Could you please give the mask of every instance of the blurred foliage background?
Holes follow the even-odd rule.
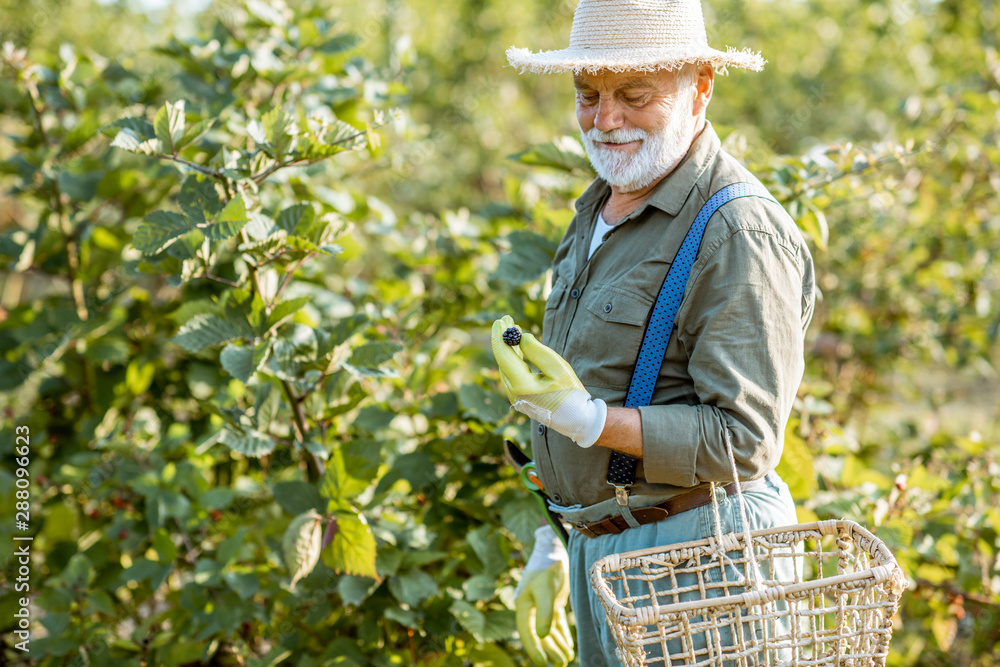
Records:
[[[551,255],[590,173],[577,142],[570,77],[516,75],[502,55],[509,45],[557,49],[567,41],[573,0],[216,2],[163,5],[85,0],[1,1],[0,6],[0,391],[0,509],[15,515],[14,426],[30,429],[33,638],[30,657],[14,650],[13,523],[0,524],[4,584],[0,599],[0,660],[42,665],[525,665],[513,628],[512,594],[540,516],[499,458],[502,436],[527,442],[524,423],[505,409],[488,344],[489,323],[503,312],[537,330]],[[1000,261],[1000,32],[997,3],[987,0],[714,0],[705,8],[710,44],[759,48],[769,62],[764,71],[718,77],[709,115],[728,148],[773,190],[811,241],[822,295],[808,338],[807,371],[788,429],[781,473],[794,489],[801,519],[849,518],[866,525],[888,543],[911,580],[896,626],[889,665],[993,665],[1000,662]]]

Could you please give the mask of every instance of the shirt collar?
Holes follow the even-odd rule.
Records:
[[[710,121],[706,120],[704,128],[679,166],[657,185],[643,204],[625,218],[627,220],[638,216],[649,206],[655,206],[672,216],[677,216],[698,180],[715,158],[721,146],[720,140]],[[610,187],[602,178],[597,178],[576,201],[576,210],[581,211],[591,208],[604,201],[610,192]]]

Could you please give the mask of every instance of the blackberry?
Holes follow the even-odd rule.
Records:
[[[521,332],[515,327],[510,327],[504,331],[502,336],[505,343],[510,346],[515,346],[519,344],[521,339]]]

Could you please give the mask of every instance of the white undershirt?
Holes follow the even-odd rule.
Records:
[[[600,212],[596,223],[588,254],[588,260],[593,254],[600,245],[601,245],[604,235],[614,227],[613,225],[609,225],[605,222],[601,213]]]

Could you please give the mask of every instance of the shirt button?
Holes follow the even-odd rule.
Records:
[[[571,292],[570,294],[571,298],[575,299],[579,297],[580,293],[579,289],[574,288]]]
[[[555,503],[560,504],[562,503],[562,499],[560,495],[558,494],[554,494],[552,498],[552,499]]]
[[[612,310],[612,305],[611,303],[607,303],[604,307],[604,312],[609,314]]]
[[[539,435],[545,435],[545,431],[546,429],[544,425],[540,424],[539,424],[537,428],[537,431]]]

